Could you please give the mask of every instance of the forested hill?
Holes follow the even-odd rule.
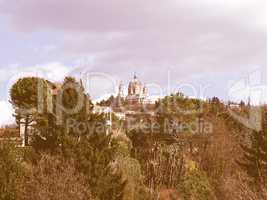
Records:
[[[80,82],[71,77],[67,77],[59,88],[46,80],[33,77],[19,79],[10,90],[11,101],[16,111],[15,115],[18,125],[22,120],[25,130],[26,147],[21,147],[7,140],[0,140],[0,200],[38,199],[43,200],[51,199],[62,200],[74,199],[113,200],[152,200],[156,199],[201,200],[264,200],[267,196],[267,121],[266,108],[247,105],[242,102],[238,104],[225,104],[215,97],[209,100],[190,99],[180,93],[174,94],[161,99],[154,104],[130,104],[124,101],[108,102],[101,102],[106,106],[120,107],[117,112],[126,112],[125,119],[118,118],[115,112],[110,115],[94,112],[94,105]],[[245,125],[242,120],[251,117],[251,111],[260,111],[262,129],[253,129]],[[38,100],[37,88],[40,81],[45,89],[43,95],[42,103],[51,107],[43,108],[42,112],[37,112]],[[82,106],[76,107],[79,100]],[[34,107],[30,112],[23,111]]]

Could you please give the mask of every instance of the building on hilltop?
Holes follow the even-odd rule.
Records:
[[[136,75],[135,74],[133,80],[129,82],[128,89],[128,93],[125,99],[126,101],[134,103],[144,103],[148,96],[148,90],[146,86],[138,79]],[[121,83],[120,82],[119,89],[118,97],[123,98],[124,98],[123,84]]]

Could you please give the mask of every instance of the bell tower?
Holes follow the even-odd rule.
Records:
[[[118,95],[119,97],[123,97],[124,95],[124,90],[123,92],[124,88],[123,84],[124,83],[120,82],[119,87],[119,91]]]

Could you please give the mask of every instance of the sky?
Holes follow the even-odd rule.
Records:
[[[245,99],[256,90],[262,89],[263,93],[261,99],[256,95],[255,102],[266,102],[265,89],[267,82],[267,0],[138,0],[0,0],[0,126],[12,122],[12,108],[9,102],[9,90],[12,85],[19,77],[32,76],[40,76],[55,82],[61,82],[67,74],[79,77],[91,77],[88,91],[94,100],[116,92],[116,85],[122,81],[127,86],[128,81],[132,79],[134,73],[149,87],[151,95],[164,95],[182,90],[188,95],[203,98],[217,96],[226,101],[230,99]]]

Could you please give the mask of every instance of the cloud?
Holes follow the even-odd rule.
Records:
[[[99,72],[104,72],[121,79],[126,82],[135,70],[146,81],[163,85],[167,84],[168,69],[175,82],[190,81],[200,74],[208,81],[214,74],[221,73],[223,77],[220,82],[216,80],[211,84],[215,87],[222,87],[233,74],[239,74],[250,71],[253,66],[260,66],[265,67],[267,63],[267,58],[265,54],[267,50],[267,2],[263,0],[174,0],[161,1],[153,0],[91,0],[87,1],[83,0],[4,0],[5,2],[1,10],[8,16],[10,26],[17,32],[35,33],[42,32],[61,33],[63,42],[61,48],[51,49],[55,51],[61,51],[67,59],[72,58],[76,60],[81,60],[86,57],[91,57],[90,62],[84,62],[78,67]],[[50,70],[49,66],[44,66],[37,70]],[[55,72],[55,80],[60,76],[61,72]],[[56,63],[53,68],[58,67]]]
[[[7,80],[7,76],[11,80],[15,80],[22,77],[29,76],[36,76],[44,78],[53,81],[62,81],[66,75],[67,75],[74,69],[70,67],[63,64],[59,62],[49,62],[51,63],[37,64],[39,65],[29,66],[24,66],[19,64],[11,65],[6,69],[7,68],[0,68],[1,71],[6,73],[1,73],[0,80]]]
[[[49,80],[57,82],[58,81],[62,81],[65,77],[65,76],[69,75],[74,68],[69,67],[58,62],[52,62],[54,63],[49,63],[41,65],[38,65],[34,67],[31,67],[29,71],[31,71],[38,74],[38,76],[45,78]]]
[[[60,82],[64,80],[65,76],[71,75],[75,75],[75,67],[71,67],[63,64],[59,62],[50,62],[52,63],[47,63],[31,66],[25,66],[18,64],[11,65],[5,68],[0,68],[0,82],[2,87],[0,93],[0,100],[5,100],[9,99],[9,91],[12,86],[19,78],[35,76],[47,79],[48,80],[55,82]]]
[[[45,1],[37,0],[22,0],[18,1],[10,0],[6,3],[5,10],[9,14],[11,22],[17,30],[28,31],[39,31],[43,30],[60,31],[64,34],[64,42],[63,49],[65,53],[82,57],[89,54],[95,55],[95,69],[115,71],[119,73],[134,68],[149,73],[160,68],[172,67],[176,69],[176,76],[181,77],[204,72],[247,68],[253,65],[267,65],[267,60],[265,55],[267,39],[267,13],[267,2],[259,0],[231,1],[191,0],[158,1],[150,0],[145,1],[137,0],[92,0],[88,1],[80,0],[49,0]]]
[[[0,109],[1,113],[0,118],[0,127],[6,125],[7,125],[15,123],[14,117],[12,116],[14,112],[12,107],[11,104],[5,101],[0,101]]]
[[[1,88],[0,97],[0,113],[1,111],[0,120],[0,127],[7,124],[14,123],[14,119],[12,115],[14,112],[12,106],[8,103],[9,95],[9,91],[12,86],[19,78],[33,76],[41,77],[55,82],[60,82],[68,75],[75,75],[75,69],[58,62],[51,62],[53,63],[48,63],[32,66],[22,66],[18,64],[11,65],[7,68],[0,68],[0,84],[5,88]]]
[[[130,0],[92,0],[88,1],[82,0],[48,0],[44,1],[40,0],[4,0],[4,7],[1,9],[12,16],[12,20],[14,24],[22,29],[42,29],[46,28],[63,29],[74,31],[119,32],[157,28],[179,26],[179,22],[190,21],[200,20],[210,17],[218,18],[223,17],[226,19],[239,20],[239,22],[247,23],[249,18],[253,21],[256,19],[262,21],[266,20],[266,1],[262,0],[210,0],[169,0],[165,1],[145,0],[147,1],[138,0],[134,1]],[[264,23],[258,23],[265,27]]]

